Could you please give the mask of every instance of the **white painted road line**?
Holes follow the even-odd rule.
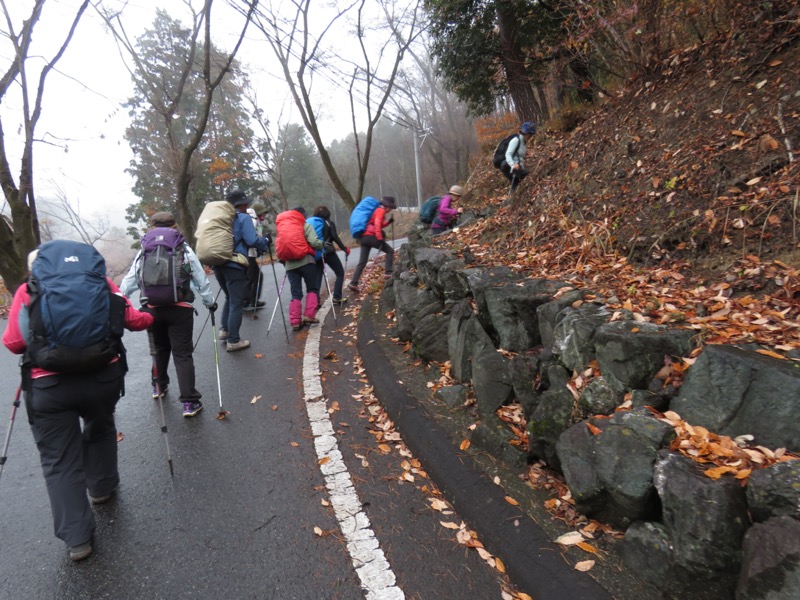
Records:
[[[313,435],[316,452],[319,460],[328,459],[320,467],[326,483],[332,505],[355,569],[368,600],[398,600],[406,598],[403,592],[396,584],[396,579],[373,531],[368,517],[362,509],[362,504],[353,485],[351,477],[343,460],[323,395],[319,365],[319,350],[322,325],[309,328],[304,354],[303,375],[305,403]],[[316,317],[323,323],[332,304],[328,298]]]

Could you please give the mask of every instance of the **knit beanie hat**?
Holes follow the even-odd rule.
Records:
[[[160,212],[157,212],[152,215],[150,219],[150,223],[152,227],[173,227],[176,223],[174,216],[169,212],[164,211]]]

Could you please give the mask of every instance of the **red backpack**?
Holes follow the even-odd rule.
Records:
[[[306,220],[304,216],[299,212],[295,210],[288,210],[279,214],[276,219],[276,250],[278,259],[282,261],[289,261],[302,259],[306,255],[314,255],[315,251],[308,243],[305,236],[304,227]]]

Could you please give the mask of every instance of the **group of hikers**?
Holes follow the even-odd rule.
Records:
[[[220,317],[218,337],[230,354],[251,346],[241,335],[243,312],[263,308],[260,296],[263,285],[259,257],[268,253],[272,260],[271,239],[263,227],[267,208],[236,189],[223,200],[207,203],[198,221],[196,250],[188,245],[170,212],[153,213],[139,250],[119,287],[107,276],[104,258],[91,245],[60,239],[44,243],[28,255],[28,279],[15,291],[2,341],[11,352],[22,355],[22,377],[15,408],[21,391],[47,485],[56,536],[65,542],[70,560],[81,561],[92,555],[95,520],[91,506],[111,501],[119,484],[115,406],[123,394],[127,361],[122,339],[124,331],[147,331],[152,361],[153,398],[162,401],[170,388],[169,361],[173,361],[184,417],[194,417],[203,409],[201,393],[197,390],[193,357],[194,300],[198,295],[213,321],[218,306],[204,266],[210,267],[225,298]],[[294,331],[318,322],[316,314],[326,266],[336,275],[330,301],[340,305],[348,300],[343,295],[345,271],[335,247],[349,256],[350,248],[341,240],[328,208],[319,205],[309,218],[301,206],[277,214],[275,248],[290,285],[289,320]],[[379,200],[368,196],[358,203],[350,218],[350,233],[359,241],[360,256],[347,290],[358,294],[360,280],[373,248],[385,254],[384,278],[392,278],[394,252],[383,231],[394,223],[395,197],[385,195]],[[535,132],[535,124],[526,121],[518,132],[502,141],[503,159],[495,164],[511,182],[512,192],[528,172],[522,164],[527,142]],[[431,203],[429,227],[435,235],[455,226],[463,209],[455,206],[463,194],[462,186],[452,185],[447,194]],[[141,307],[135,309],[128,297],[138,289]]]

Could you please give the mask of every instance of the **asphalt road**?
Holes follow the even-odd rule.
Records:
[[[303,362],[309,330],[285,334],[279,313],[266,333],[277,294],[270,266],[264,266],[266,307],[255,321],[246,312],[241,335],[253,343],[249,350],[228,354],[220,343],[219,364],[223,408],[231,412],[224,421],[215,418],[219,409],[214,350],[210,322],[200,337],[206,310],[195,321],[197,382],[206,409],[195,418],[183,418],[175,389],[165,398],[165,411],[175,477],[170,477],[158,403],[152,400],[146,333],[125,333],[130,369],[126,381],[126,394],[118,404],[117,423],[120,434],[120,491],[111,503],[96,508],[95,555],[76,565],[67,560],[64,544],[52,535],[52,522],[43,479],[23,406],[18,413],[0,486],[0,599],[254,598],[281,599],[390,597],[367,591],[331,501],[330,482],[323,473],[304,395]],[[335,437],[361,505],[402,596],[409,598],[501,598],[498,577],[476,554],[455,542],[453,532],[441,526],[440,521],[459,522],[458,515],[444,515],[431,509],[429,491],[423,476],[413,482],[401,481],[403,455],[379,453],[365,407],[357,397],[364,377],[354,372],[355,343],[347,326],[350,316],[339,311],[336,323],[329,313],[320,332],[319,374]],[[3,434],[18,380],[17,357],[3,350],[0,356],[0,414]],[[282,296],[285,310],[289,299],[288,284]]]

